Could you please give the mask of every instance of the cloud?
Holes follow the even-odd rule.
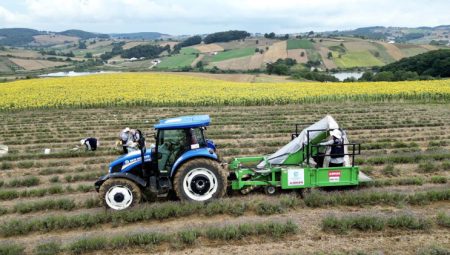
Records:
[[[28,21],[28,17],[27,17],[24,15],[17,13],[12,12],[9,10],[1,6],[0,7],[0,24],[12,24],[10,25],[20,24]]]
[[[395,1],[383,0],[312,0],[229,0],[225,1],[203,0],[53,0],[23,0],[22,8],[18,10],[7,9],[5,4],[0,3],[0,20],[4,26],[18,25],[29,26],[45,30],[62,30],[72,28],[78,28],[91,31],[104,32],[157,31],[175,34],[186,34],[205,33],[230,29],[243,29],[253,32],[265,32],[274,31],[280,33],[287,33],[313,30],[317,31],[326,30],[347,29],[373,25],[396,26],[432,26],[444,24],[450,24],[450,16],[447,12],[450,8],[450,2],[442,0],[427,1],[399,0]]]

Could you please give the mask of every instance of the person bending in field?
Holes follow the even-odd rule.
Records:
[[[80,140],[80,144],[85,146],[87,152],[88,151],[95,151],[99,145],[99,143],[97,139],[92,137],[91,137],[84,139]]]
[[[344,140],[342,136],[341,131],[337,129],[335,129],[330,132],[332,139],[326,142],[321,143],[318,145],[327,146],[331,146],[330,158],[329,167],[340,167],[344,165],[344,154],[345,156],[344,147]]]

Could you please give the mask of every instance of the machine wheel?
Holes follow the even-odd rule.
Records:
[[[139,188],[137,184],[132,181],[122,178],[114,178],[106,180],[100,187],[99,192],[100,199],[106,208],[108,207],[114,210],[121,210],[126,209],[133,206],[137,204],[141,201],[142,195],[141,189]]]
[[[214,199],[223,197],[225,195],[227,186],[227,172],[220,166],[218,162],[211,160],[202,158],[198,158],[187,162],[180,167],[174,177],[174,189],[179,199],[183,201],[208,201]]]
[[[273,195],[275,194],[277,190],[276,187],[272,186],[265,186],[264,189],[265,194],[268,195]]]

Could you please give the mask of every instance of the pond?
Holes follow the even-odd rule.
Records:
[[[69,77],[82,76],[96,74],[110,73],[114,73],[116,72],[108,71],[99,71],[85,72],[81,72],[70,71],[66,72],[58,72],[39,75],[39,77]]]
[[[361,78],[361,77],[363,74],[363,72],[339,72],[337,73],[331,73],[331,75],[332,75],[341,81],[345,80],[347,78],[353,77],[357,79]]]

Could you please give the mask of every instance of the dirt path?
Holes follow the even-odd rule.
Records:
[[[199,54],[199,56],[192,62],[191,67],[194,68],[195,68],[198,62],[202,61],[205,55],[203,54]]]

